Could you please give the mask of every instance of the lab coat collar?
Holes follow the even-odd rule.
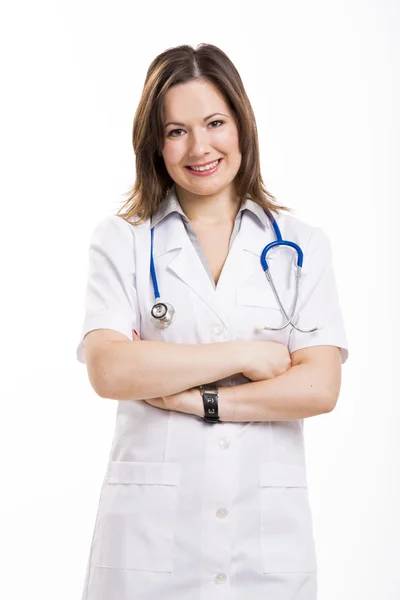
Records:
[[[175,183],[161,202],[156,212],[151,218],[150,227],[153,228],[164,220],[169,220],[171,214],[180,215],[180,219],[188,223],[189,221],[180,204],[176,192]],[[258,226],[264,231],[272,230],[271,222],[260,205],[248,196],[242,203],[238,213],[248,212],[252,213],[254,220],[258,222]],[[182,238],[168,235],[163,237],[162,243],[161,240],[154,249],[154,258],[164,253],[177,248],[182,248]],[[258,246],[256,238],[244,239],[246,249],[257,253]],[[276,218],[276,214],[272,215]]]
[[[275,239],[275,234],[267,216],[259,205],[249,199],[244,202],[242,220],[240,229],[233,243],[226,260],[216,288],[214,288],[195,248],[186,232],[182,217],[174,199],[164,198],[156,214],[158,226],[154,229],[154,243],[153,254],[157,270],[157,263],[159,258],[169,252],[171,259],[165,257],[163,261],[163,268],[167,267],[200,297],[223,323],[228,327],[228,316],[224,307],[228,304],[227,300],[235,296],[237,288],[244,284],[246,280],[253,276],[257,269],[262,269],[260,262],[261,253],[264,246]],[[173,252],[179,248],[180,252]]]

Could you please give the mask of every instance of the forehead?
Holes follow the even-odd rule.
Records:
[[[166,120],[171,120],[179,117],[180,120],[202,118],[209,114],[221,111],[230,115],[229,107],[221,93],[215,85],[209,82],[192,81],[185,83],[176,85],[169,89],[164,99],[163,110],[163,115]]]

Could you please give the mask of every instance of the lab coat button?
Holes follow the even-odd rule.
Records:
[[[222,519],[224,519],[228,514],[228,510],[225,508],[221,508],[217,510],[216,513],[217,518]]]
[[[221,335],[222,331],[223,333],[223,328],[219,325],[214,325],[211,330],[213,335]]]
[[[221,438],[219,445],[220,449],[228,449],[230,445],[230,440],[227,438]]]
[[[227,577],[225,573],[218,573],[215,578],[215,582],[218,584],[225,583],[227,579]]]

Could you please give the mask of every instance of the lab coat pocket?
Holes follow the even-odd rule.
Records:
[[[248,287],[242,287],[237,289],[237,296],[236,331],[238,339],[249,339],[263,341],[272,341],[288,345],[290,329],[290,325],[283,329],[274,331],[267,329],[263,329],[265,326],[275,328],[281,328],[286,322],[286,321],[275,301],[269,297],[263,296],[255,289],[250,286]],[[288,315],[290,310],[285,302],[286,308]]]
[[[317,567],[313,533],[311,512],[309,502],[305,466],[297,464],[289,464],[273,462],[264,462],[260,464],[259,479],[260,504],[261,510],[260,529],[263,573],[298,572],[316,572]]]
[[[266,307],[279,310],[279,305],[277,301],[271,285],[268,281],[264,273],[259,269],[249,277],[242,285],[237,288],[237,300],[238,304],[259,307]],[[274,282],[276,290],[283,305],[288,311],[290,307],[294,289],[289,281],[282,274],[278,277],[275,273],[274,276]]]
[[[173,572],[175,522],[177,514],[177,507],[180,473],[180,463],[130,462],[110,461],[101,496],[93,550],[93,561],[95,566],[122,569],[130,569],[157,572]]]

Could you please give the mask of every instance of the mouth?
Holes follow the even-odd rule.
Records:
[[[218,171],[221,161],[222,163],[223,157],[214,161],[210,161],[210,162],[198,167],[188,166],[183,167],[194,176],[207,176],[212,174]]]

